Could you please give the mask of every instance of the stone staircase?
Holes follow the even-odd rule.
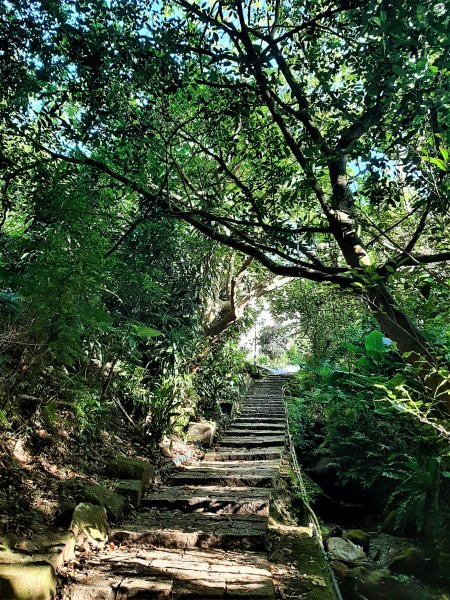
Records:
[[[86,569],[61,591],[63,600],[196,599],[236,599],[248,596],[254,600],[268,600],[276,597],[266,547],[271,492],[278,474],[285,445],[285,409],[282,397],[282,377],[272,376],[256,384],[248,394],[242,412],[225,433],[211,452],[206,453],[202,461],[179,467],[167,485],[152,492],[142,499],[141,509],[134,516],[110,533],[110,539],[117,547],[107,548],[90,558]]]

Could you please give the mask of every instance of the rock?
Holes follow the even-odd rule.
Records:
[[[36,562],[4,564],[0,564],[0,598],[6,600],[53,600],[56,595],[56,576],[53,567],[47,562]]]
[[[188,427],[187,437],[190,442],[203,444],[204,445],[211,445],[213,441],[216,431],[216,422],[206,422],[191,422]]]
[[[123,496],[103,486],[95,484],[96,485],[88,485],[83,488],[83,495],[85,500],[103,507],[105,508],[109,517],[114,521],[118,521],[129,508],[128,500]]]
[[[393,559],[389,566],[390,569],[393,573],[414,576],[423,581],[430,581],[430,561],[427,561],[426,558],[421,550],[412,546],[405,549]]]
[[[358,564],[367,563],[368,559],[361,547],[357,546],[349,540],[336,537],[330,537],[327,542],[328,555],[332,561],[344,562],[345,563]]]
[[[368,534],[361,530],[349,530],[345,532],[344,537],[352,542],[356,545],[362,547],[363,551],[367,554],[370,549],[370,538]]]
[[[123,480],[119,481],[116,487],[116,491],[121,495],[128,498],[130,502],[135,508],[139,507],[141,503],[142,493],[142,480]]]
[[[24,563],[45,561],[49,563],[56,569],[62,566],[66,562],[74,558],[75,544],[75,537],[71,531],[43,525],[41,526],[34,526],[27,537],[23,537],[13,533],[9,533],[4,537],[0,538],[0,563]]]
[[[154,482],[155,472],[155,467],[148,461],[123,456],[112,460],[109,466],[109,473],[114,477],[120,479],[129,479],[134,480],[138,479],[142,481],[143,488],[149,487],[150,482]]]
[[[107,542],[106,525],[106,512],[105,508],[97,505],[86,503],[79,503],[76,507],[73,513],[71,527],[76,539],[85,538],[92,543],[101,544]]]
[[[333,561],[330,563],[333,570],[336,574],[337,575],[342,578],[347,577],[349,572],[349,567],[343,563],[338,561]]]

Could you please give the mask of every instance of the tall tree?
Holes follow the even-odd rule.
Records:
[[[92,1],[52,2],[29,4],[19,2],[5,11],[11,48],[7,54],[16,71],[23,69],[32,83],[15,98],[28,94],[28,108],[16,102],[20,117],[6,122],[9,137],[25,136],[33,150],[29,160],[50,158],[93,167],[136,193],[141,199],[142,213],[135,225],[163,214],[183,219],[209,237],[254,258],[275,274],[332,284],[358,295],[370,308],[385,332],[420,370],[426,383],[450,407],[445,377],[425,336],[406,314],[390,289],[390,281],[407,269],[438,268],[447,276],[450,257],[448,249],[449,45],[447,33],[450,19],[443,2],[433,6],[426,0],[320,0],[218,1],[168,0],[161,11],[161,4]]]

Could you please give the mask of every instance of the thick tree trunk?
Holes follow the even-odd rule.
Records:
[[[400,308],[384,283],[370,289],[365,298],[367,304],[386,336],[396,342],[398,349],[402,354],[406,354],[406,360],[413,366],[418,369],[419,374],[425,385],[430,391],[433,397],[444,405],[446,412],[450,412],[450,385],[448,380],[439,373],[438,364],[426,339],[420,330],[413,324],[405,313]]]

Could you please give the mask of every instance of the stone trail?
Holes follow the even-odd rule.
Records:
[[[266,550],[265,552],[271,491],[279,471],[285,444],[285,410],[282,398],[282,378],[273,376],[255,384],[247,396],[242,412],[225,433],[212,451],[206,453],[202,461],[179,467],[167,485],[147,494],[142,500],[141,508],[131,519],[112,531],[110,537],[119,547],[113,551],[105,549],[89,561],[87,573],[80,574],[74,582],[63,590],[63,600],[196,599],[206,600],[215,598],[236,599],[247,596],[255,600],[271,600],[276,596]]]

